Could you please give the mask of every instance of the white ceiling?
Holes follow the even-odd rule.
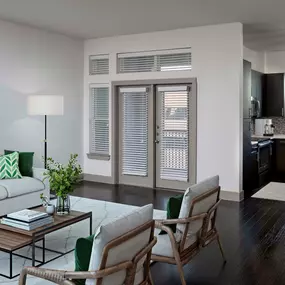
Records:
[[[250,48],[258,50],[285,50],[285,0],[279,0],[0,0],[0,19],[7,20],[42,28],[71,36],[85,39],[155,31],[223,23],[236,22],[244,22],[245,45]]]

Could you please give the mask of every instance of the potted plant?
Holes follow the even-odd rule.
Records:
[[[56,212],[60,215],[69,214],[70,210],[70,199],[69,195],[73,192],[75,184],[79,183],[81,172],[82,174],[82,169],[78,162],[77,157],[78,159],[78,154],[71,154],[67,165],[64,165],[58,162],[54,161],[51,157],[47,158],[47,165],[45,174],[45,179],[48,179],[50,184],[50,189],[55,192],[57,197],[56,208]]]
[[[54,213],[55,209],[54,205],[50,203],[50,201],[47,196],[44,196],[43,192],[42,194],[41,192],[40,197],[42,201],[42,203],[45,208],[47,213],[51,215]]]

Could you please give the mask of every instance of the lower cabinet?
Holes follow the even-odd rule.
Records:
[[[285,182],[285,139],[275,139],[274,142],[273,152],[272,171],[272,180],[278,182]]]

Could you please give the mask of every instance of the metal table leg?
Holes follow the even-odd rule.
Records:
[[[35,264],[35,239],[33,236],[32,243],[32,265],[34,268]]]
[[[10,257],[10,279],[14,278],[13,277],[13,271],[12,262],[13,254],[12,256],[12,251],[9,253]]]
[[[42,242],[42,261],[44,265],[45,262],[45,237],[43,237]]]
[[[92,214],[90,217],[90,235],[92,235]]]

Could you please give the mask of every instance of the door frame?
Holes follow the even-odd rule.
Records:
[[[119,107],[119,87],[128,86],[133,87],[145,85],[156,85],[187,84],[191,84],[193,95],[191,102],[191,104],[195,104],[196,108],[193,108],[194,112],[190,118],[190,123],[197,126],[197,78],[171,78],[169,79],[156,79],[136,80],[132,80],[112,81],[111,84],[111,108],[110,108],[112,116],[111,121],[111,161],[111,178],[114,184],[119,184],[119,149]],[[192,171],[189,177],[189,185],[195,184],[197,181],[197,128],[196,127],[191,140],[191,149],[189,146],[189,154],[190,158],[189,163],[189,167]],[[155,128],[153,128],[153,133],[155,132]],[[155,172],[153,177],[156,177]],[[156,108],[154,108],[155,113]],[[155,180],[152,181],[155,183]]]

